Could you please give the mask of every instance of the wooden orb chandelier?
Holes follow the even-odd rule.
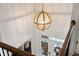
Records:
[[[38,30],[44,31],[44,30],[48,29],[50,25],[52,22],[49,16],[46,12],[43,11],[43,3],[42,5],[42,11],[38,14],[36,15],[34,19],[34,23]]]

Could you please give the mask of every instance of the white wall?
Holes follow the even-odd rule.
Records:
[[[49,29],[46,30],[42,32],[43,31],[37,30],[37,28],[35,28],[36,30],[36,36],[35,40],[38,40],[35,42],[38,42],[36,46],[37,48],[36,52],[37,51],[39,51],[37,54],[37,55],[41,55],[40,51],[41,52],[41,39],[42,41],[41,35],[43,35],[41,34],[46,35],[50,37],[54,37],[59,39],[63,39],[64,40],[67,34],[70,24],[72,11],[72,5],[74,4],[44,4],[44,10],[50,15],[52,22],[52,23]],[[41,4],[36,4],[37,13],[41,11]],[[52,51],[53,47],[52,45],[51,49],[48,49]],[[50,44],[50,46],[51,46],[51,45]]]
[[[76,21],[75,30],[74,28],[73,35],[70,46],[69,55],[73,55],[75,53],[79,53],[79,43],[78,44],[77,46],[76,43],[77,39],[78,41],[79,42],[79,3],[74,3],[73,5],[72,18],[72,19]]]
[[[24,36],[32,34],[32,28],[33,30],[32,21],[32,13],[34,13],[34,11],[33,4],[0,4],[0,28],[1,36],[1,40],[15,40],[19,39],[23,36],[24,38]]]
[[[14,41],[24,38],[22,37],[26,37],[26,35],[32,35],[31,39],[32,45],[32,53],[34,53],[35,55],[36,51],[35,48],[36,50],[36,43],[33,42],[36,42],[35,37],[35,33],[33,21],[33,17],[35,16],[34,13],[35,9],[35,5],[33,4],[0,4],[0,27],[1,39],[0,40],[14,40]]]
[[[48,13],[52,21],[52,23],[50,27],[48,30],[45,30],[44,32],[41,32],[46,34],[47,33],[47,35],[52,36],[57,38],[64,39],[65,36],[67,32],[69,27],[68,26],[70,25],[70,21],[71,21],[71,14],[72,14],[72,4],[56,4],[54,3],[52,4],[50,3],[50,4],[43,4],[44,5],[44,10]],[[40,12],[40,9],[41,9],[41,4],[38,4],[36,6],[39,6],[37,7],[37,11],[39,11]],[[40,7],[38,8],[38,7]],[[63,25],[64,24],[64,25]],[[37,29],[36,29],[37,30]],[[40,32],[40,31],[39,32]],[[61,33],[61,34],[60,34]]]
[[[32,43],[32,53],[36,55],[41,55],[40,51],[41,47],[40,48],[41,44],[41,39],[42,41],[41,36],[42,34],[52,37],[58,38],[60,39],[64,39],[66,35],[69,28],[70,23],[71,19],[72,7],[73,4],[67,4],[69,3],[65,4],[64,3],[62,4],[58,4],[60,3],[56,4],[55,3],[53,4],[44,4],[44,9],[50,16],[52,21],[53,21],[49,29],[44,31],[45,32],[42,32],[36,29],[33,23],[33,21],[35,14],[36,14],[41,11],[41,4],[0,4],[0,27],[1,37],[2,35],[1,39],[4,40],[2,39],[10,40],[14,40],[21,39],[19,38],[27,34],[30,35],[31,33],[32,37],[31,39]]]

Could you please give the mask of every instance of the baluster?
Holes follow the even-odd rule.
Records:
[[[5,56],[4,49],[2,47],[2,51],[4,57]]]
[[[9,51],[7,49],[7,54],[9,57]]]

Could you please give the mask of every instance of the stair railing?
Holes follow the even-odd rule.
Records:
[[[59,54],[57,55],[61,56],[65,56],[68,52],[69,47],[70,43],[70,39],[72,38],[69,39],[71,31],[76,23],[75,20],[72,20],[70,26],[69,30],[64,42],[62,47],[59,51]]]
[[[5,55],[4,49],[5,50],[7,51],[7,55],[9,56],[9,52],[11,52],[13,56],[35,56],[29,52],[20,50],[21,49],[16,48],[4,43],[0,42],[0,48],[2,48],[2,52],[4,57]],[[1,52],[0,54],[1,56]]]

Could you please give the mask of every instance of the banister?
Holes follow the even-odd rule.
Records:
[[[0,47],[12,52],[14,55],[19,56],[34,56],[34,55],[28,52],[20,50],[20,49],[13,47],[5,43],[1,42],[0,43]],[[60,50],[58,55],[61,56],[65,56],[69,42],[69,39],[68,39],[70,35],[71,31],[73,27],[76,23],[75,20],[72,20],[70,26],[68,33],[66,37],[63,45],[61,49]]]
[[[67,51],[67,49],[70,39],[68,39],[70,35],[71,31],[73,27],[76,23],[75,20],[72,20],[70,26],[68,33],[66,37],[63,45],[61,49],[60,50],[58,55],[61,56],[65,56],[65,55]]]
[[[34,55],[28,52],[20,50],[21,49],[16,48],[4,43],[0,42],[0,47],[9,51],[13,53],[14,55],[19,56],[34,56]]]

